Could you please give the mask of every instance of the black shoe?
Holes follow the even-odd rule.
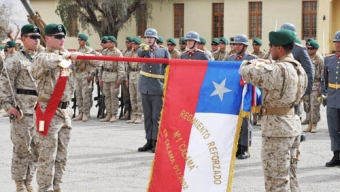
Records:
[[[157,142],[157,140],[153,140],[152,143],[152,147],[151,152],[154,153],[155,153],[156,146]]]
[[[248,153],[248,147],[246,146],[241,146],[240,154],[236,157],[239,159],[246,159],[250,157],[250,155]]]
[[[332,167],[340,165],[340,151],[334,151],[333,153],[334,155],[332,159],[324,165],[327,167]]]
[[[236,153],[236,157],[240,155],[241,151],[241,145],[238,145],[238,147]]]
[[[144,152],[152,149],[153,148],[152,144],[152,140],[147,140],[147,143],[142,147],[138,148],[138,152]]]

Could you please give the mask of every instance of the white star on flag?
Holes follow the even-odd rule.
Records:
[[[215,88],[214,92],[209,96],[219,95],[219,97],[221,101],[223,100],[223,96],[225,92],[230,92],[231,90],[225,87],[226,79],[225,79],[219,84],[213,81],[213,83]]]

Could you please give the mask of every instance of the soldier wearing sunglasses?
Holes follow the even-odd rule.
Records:
[[[10,58],[6,60],[5,65],[6,69],[2,71],[2,75],[6,78],[0,80],[1,86],[0,97],[1,105],[7,112],[8,115],[12,115],[13,119],[11,121],[11,139],[13,144],[12,167],[11,165],[12,174],[12,178],[15,182],[17,191],[34,191],[31,183],[36,169],[35,164],[37,160],[37,154],[36,147],[33,141],[34,119],[33,121],[34,105],[37,99],[36,85],[30,74],[29,70],[32,65],[32,60],[36,57],[39,52],[44,50],[44,48],[40,46],[40,30],[36,25],[28,24],[21,27],[21,37],[24,47],[22,51],[17,52]],[[17,107],[12,104],[17,102]],[[19,111],[19,106],[22,114]]]
[[[167,39],[167,47],[171,57],[171,59],[179,59],[181,54],[176,48],[175,48],[177,44],[177,42],[174,38],[171,38]]]

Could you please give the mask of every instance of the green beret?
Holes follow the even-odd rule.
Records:
[[[134,37],[132,40],[133,43],[138,44],[138,45],[142,43],[140,39],[138,37]]]
[[[200,43],[202,44],[206,44],[206,42],[205,38],[201,37],[200,38]]]
[[[108,40],[108,36],[103,36],[101,39],[101,41],[107,41]]]
[[[234,42],[234,37],[230,37],[230,42]]]
[[[312,38],[308,38],[307,37],[306,42],[309,42],[315,39]]]
[[[295,36],[295,38],[294,42],[300,44],[301,44],[301,40],[299,39]]]
[[[66,31],[64,26],[60,24],[49,24],[47,25],[46,25],[44,29],[45,35],[52,35],[54,34],[63,32],[66,36]]]
[[[179,40],[179,43],[186,44],[186,39],[183,37],[182,36]]]
[[[133,41],[133,37],[129,36],[127,36],[126,39],[127,41],[131,41],[132,42]]]
[[[78,34],[78,38],[82,40],[87,41],[88,40],[88,36],[84,34]]]
[[[278,45],[276,46],[285,45],[291,43],[293,43],[295,40],[295,36],[293,31],[285,29],[280,29],[282,30],[275,31],[271,31],[269,34],[269,42],[273,45]]]
[[[307,42],[307,46],[311,46],[317,49],[319,48],[319,44],[314,40],[309,40],[311,41]]]
[[[169,38],[168,40],[167,38],[167,42],[171,42],[172,44],[177,45],[177,41],[173,38]]]
[[[212,40],[212,44],[215,44],[213,43],[218,44],[219,44],[219,39],[217,38],[213,38]]]
[[[90,46],[90,44],[87,40],[86,42],[86,46]]]
[[[21,36],[22,36],[29,33],[39,33],[40,35],[40,29],[36,26],[32,24],[28,24],[24,25],[21,29]]]
[[[219,40],[221,44],[222,43],[228,45],[229,43],[229,42],[225,37],[221,37]]]
[[[163,43],[164,41],[164,39],[160,36],[158,36],[157,43]]]
[[[253,43],[256,43],[260,45],[261,46],[262,46],[262,42],[261,39],[257,38],[254,38],[253,41]]]
[[[113,42],[117,43],[117,41],[115,37],[113,36],[108,36],[108,40],[109,40]]]
[[[16,43],[13,41],[9,41],[5,44],[9,47],[8,48],[16,47]]]

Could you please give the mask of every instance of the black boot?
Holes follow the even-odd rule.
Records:
[[[157,140],[153,140],[152,143],[152,147],[151,152],[154,153],[155,153],[156,146],[157,142]]]
[[[334,151],[333,153],[334,155],[332,159],[324,165],[327,167],[332,167],[340,165],[340,151]]]
[[[250,155],[248,153],[248,147],[246,146],[241,146],[240,153],[237,157],[239,159],[246,159],[250,157]]]
[[[238,147],[236,153],[236,157],[238,157],[240,155],[241,151],[241,145],[238,144]]]
[[[152,140],[147,140],[147,143],[142,147],[138,148],[138,152],[144,152],[149,150],[152,149]]]

